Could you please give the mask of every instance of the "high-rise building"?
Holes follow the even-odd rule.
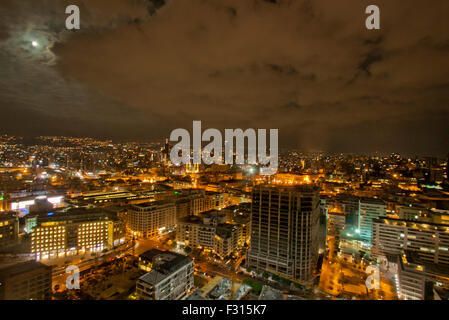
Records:
[[[194,265],[193,260],[186,256],[177,253],[161,251],[156,249],[153,249],[146,252],[139,257],[139,265],[144,266],[149,272],[139,278],[136,285],[136,289],[139,300],[174,300],[181,299],[188,294],[194,285]]]
[[[372,232],[372,220],[386,214],[386,205],[382,200],[374,198],[357,197],[345,195],[340,198],[339,201],[346,217],[346,225],[356,233],[356,238],[369,245],[371,244]]]
[[[51,299],[52,268],[41,263],[33,261],[26,262],[13,265],[0,269],[0,300],[46,300]]]
[[[371,243],[372,235],[372,227],[373,219],[375,219],[386,214],[386,206],[384,202],[378,199],[370,198],[361,198],[359,204],[360,204],[359,211],[359,217],[358,232],[361,239],[366,242]]]
[[[415,252],[419,258],[425,262],[447,265],[449,264],[449,225],[433,223],[421,221],[413,221],[383,217],[373,220],[372,253],[375,256],[384,256],[387,254],[399,254],[404,250]]]
[[[146,238],[154,237],[166,232],[175,228],[176,224],[176,204],[172,201],[163,201],[157,201],[144,203],[133,205],[129,208],[127,218],[127,225],[131,232],[136,236]]]
[[[260,271],[265,270],[289,278],[307,281],[311,280],[317,263],[319,242],[320,209],[319,192],[314,186],[303,186],[287,187],[262,185],[254,188],[252,196],[251,225],[251,238],[250,247],[247,257],[247,265]]]

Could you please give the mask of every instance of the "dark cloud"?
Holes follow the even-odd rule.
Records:
[[[0,6],[0,16],[3,26],[0,36],[0,68],[7,71],[0,74],[0,108],[15,108],[20,113],[32,112],[48,130],[56,134],[67,132],[54,123],[74,120],[84,132],[78,134],[153,139],[165,137],[176,127],[191,127],[192,120],[202,120],[204,126],[222,128],[252,127],[280,129],[281,146],[292,146],[309,150],[424,153],[445,154],[448,149],[449,134],[447,129],[449,102],[447,75],[449,71],[449,6],[447,0],[435,0],[430,4],[420,0],[411,0],[407,2],[376,0],[381,9],[381,31],[365,30],[365,9],[371,2],[363,0],[336,1],[332,0],[282,0],[274,1],[252,0],[192,0],[186,1],[114,0],[70,1],[81,6],[83,28],[78,32],[64,31],[64,8],[69,1],[55,0],[4,0]],[[39,51],[29,46],[31,38],[39,38],[43,45]],[[40,128],[28,126],[21,131],[31,134],[40,134]]]

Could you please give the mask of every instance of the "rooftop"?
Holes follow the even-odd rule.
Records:
[[[140,255],[140,257],[151,261],[153,265],[151,271],[138,279],[151,284],[156,284],[184,266],[192,262],[192,261],[189,257],[173,252],[163,251],[156,249],[152,249],[147,251]]]
[[[33,261],[28,261],[22,263],[11,265],[4,268],[0,269],[0,278],[7,278],[15,276],[24,273],[36,270],[37,269],[46,269],[50,270],[52,268],[39,262]]]

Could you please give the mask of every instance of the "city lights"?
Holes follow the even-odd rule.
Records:
[[[219,318],[321,317],[353,314],[357,300],[449,300],[449,92],[448,88],[449,56],[448,0],[385,1],[368,5],[365,1],[312,1],[308,0],[194,1],[140,0],[88,1],[0,0],[0,300],[58,300],[123,301],[83,312],[81,303],[74,308],[84,318],[108,318],[121,308],[130,317],[173,319]],[[72,307],[55,313],[53,306],[40,312],[36,301],[31,308],[6,302],[19,317],[76,314]],[[374,305],[371,313],[381,319],[396,316]],[[399,318],[405,318],[403,307],[396,301]],[[175,303],[152,303],[161,300],[180,300]]]

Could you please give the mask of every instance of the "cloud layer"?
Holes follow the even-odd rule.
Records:
[[[184,0],[160,1],[138,0],[113,0],[69,1],[80,5],[82,21],[80,32],[64,32],[64,1],[22,0],[20,7],[16,1],[7,0],[1,7],[11,18],[3,20],[7,25],[0,34],[1,48],[0,67],[8,72],[0,74],[0,107],[35,113],[52,131],[64,133],[64,129],[54,124],[58,119],[79,124],[86,134],[130,138],[160,138],[166,136],[176,127],[191,127],[192,120],[202,120],[204,126],[222,128],[280,128],[281,146],[291,146],[309,150],[352,152],[394,151],[422,154],[446,154],[449,149],[449,134],[447,128],[449,117],[449,42],[448,3],[444,0],[434,0],[431,5],[422,1],[376,1],[381,9],[381,31],[365,30],[365,8],[372,2],[359,0],[337,1],[328,0],[278,1],[248,0]],[[29,47],[29,40],[38,36],[45,47],[37,51]],[[30,133],[39,134],[36,127]]]

